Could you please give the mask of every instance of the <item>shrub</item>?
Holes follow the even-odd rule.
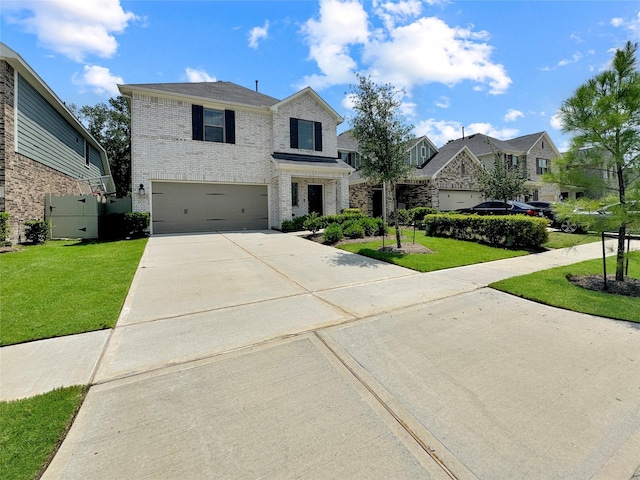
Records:
[[[293,231],[300,231],[304,230],[304,223],[307,219],[309,215],[301,215],[303,216],[294,217],[292,220],[294,229],[296,229]]]
[[[150,225],[150,212],[129,212],[123,214],[124,218],[124,224],[126,232],[133,238],[140,238],[148,235],[145,231]]]
[[[353,214],[362,215],[362,213],[359,208],[344,208],[341,213],[346,214]]]
[[[322,219],[316,212],[312,212],[305,220],[303,223],[304,229],[311,231],[314,234],[319,230],[324,227]]]
[[[501,215],[491,216],[448,214],[432,214],[425,217],[425,230],[427,235],[460,239],[487,243],[496,246],[512,248],[538,249],[548,240],[547,225],[547,220],[543,218],[535,218],[518,215]]]
[[[364,217],[359,221],[364,230],[365,236],[373,236],[377,234],[379,228],[378,224],[377,219],[372,218],[368,217]]]
[[[398,209],[396,213],[398,222],[401,225],[407,225],[411,223],[412,219],[409,211],[405,209]]]
[[[342,231],[344,235],[349,238],[363,238],[365,235],[365,230],[360,221],[356,220],[350,220],[342,223]]]
[[[146,229],[150,226],[150,214],[147,212],[128,212],[126,213],[117,213],[109,214],[101,218],[100,225],[99,237],[103,239],[123,239],[128,237],[135,238],[140,238],[147,235]]]
[[[409,210],[410,215],[413,222],[420,224],[422,224],[426,215],[431,214],[437,214],[439,210],[429,207],[416,207]]]
[[[0,243],[5,243],[10,235],[10,226],[9,221],[10,217],[9,213],[5,212],[0,212]]]
[[[296,231],[295,229],[294,222],[291,220],[283,220],[282,224],[281,225],[281,231],[285,233],[290,232]]]
[[[45,242],[48,235],[49,223],[47,220],[34,219],[24,222],[25,230],[25,238],[28,243],[41,244]]]
[[[324,242],[330,244],[336,243],[344,238],[341,225],[337,223],[331,223],[325,228],[324,235]]]

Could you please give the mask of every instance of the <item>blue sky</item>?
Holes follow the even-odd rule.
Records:
[[[561,103],[582,83],[608,66],[615,50],[627,41],[640,42],[640,4],[636,1],[487,1],[477,0],[455,1],[428,0],[380,1],[335,0],[244,1],[2,0],[2,41],[20,54],[64,102],[90,106],[118,93],[115,84],[226,80],[254,89],[258,79],[260,92],[282,99],[310,84],[345,120],[338,131],[348,128],[351,112],[347,94],[358,72],[406,89],[402,110],[419,135],[426,134],[438,146],[465,133],[483,133],[503,139],[546,130],[562,151],[569,140],[554,117]]]

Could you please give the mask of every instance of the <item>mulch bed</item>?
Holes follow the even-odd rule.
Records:
[[[603,275],[585,275],[579,276],[567,275],[567,280],[573,284],[586,289],[619,295],[634,297],[640,297],[640,279],[625,277],[624,282],[614,280],[616,275],[607,275],[607,290],[604,289],[604,284]]]

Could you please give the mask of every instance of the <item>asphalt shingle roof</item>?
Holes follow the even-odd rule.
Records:
[[[124,87],[134,87],[163,92],[180,94],[199,97],[251,106],[271,106],[279,102],[280,100],[230,82],[217,81],[215,82],[162,83],[146,84],[132,84],[124,85]]]

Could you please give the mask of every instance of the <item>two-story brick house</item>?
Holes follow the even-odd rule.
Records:
[[[23,221],[45,218],[45,194],[66,195],[90,194],[95,192],[110,193],[115,190],[105,150],[97,142],[37,73],[32,69],[20,55],[0,42],[0,211],[10,214],[11,241],[19,240]]]
[[[282,101],[229,82],[219,82],[121,85],[119,90],[130,100],[132,116],[132,164],[133,210],[151,212],[152,233],[162,233],[279,228],[283,220],[314,211],[323,214],[335,214],[348,206],[348,176],[354,170],[337,157],[336,128],[343,119],[309,86]]]

